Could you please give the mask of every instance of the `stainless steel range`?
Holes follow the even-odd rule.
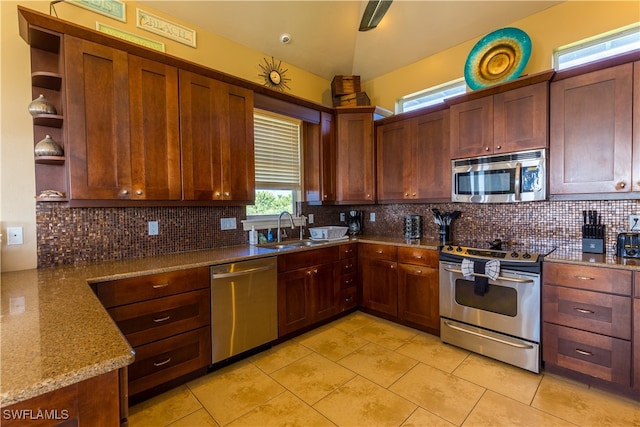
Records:
[[[542,254],[523,250],[508,250],[486,249],[446,244],[440,251],[440,312],[442,341],[538,373],[540,369],[541,288]]]

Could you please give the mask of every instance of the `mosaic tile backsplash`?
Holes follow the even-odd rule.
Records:
[[[55,203],[37,203],[38,268],[69,264],[81,264],[200,250],[248,243],[248,234],[242,230],[240,221],[246,218],[244,207],[166,207],[144,208],[71,208]],[[619,201],[553,201],[506,204],[471,204],[461,203],[369,205],[357,206],[310,206],[302,203],[301,209],[304,214],[314,214],[315,226],[340,224],[339,213],[351,210],[364,210],[364,233],[372,235],[390,235],[403,236],[404,215],[422,215],[422,238],[438,239],[438,227],[433,221],[432,207],[444,212],[458,210],[463,213],[451,225],[451,237],[453,241],[469,244],[476,242],[482,245],[497,238],[524,246],[554,245],[567,250],[581,250],[582,210],[598,210],[607,229],[606,242],[606,253],[615,253],[615,241],[617,232],[627,230],[629,214],[640,214],[640,200],[623,200]],[[237,218],[238,229],[221,231],[220,218]],[[159,232],[158,236],[148,236],[147,221],[159,221]],[[371,211],[376,214],[376,222],[369,221]]]

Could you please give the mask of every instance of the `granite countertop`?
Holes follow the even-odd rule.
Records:
[[[106,281],[257,258],[273,256],[286,252],[313,250],[320,246],[315,246],[292,249],[270,249],[246,245],[80,266],[69,266],[2,273],[0,289],[0,331],[2,338],[0,345],[0,407],[4,407],[89,378],[127,366],[134,361],[134,352],[91,289],[88,284]],[[640,270],[640,260],[618,258],[614,256],[556,251],[546,257],[546,261]],[[326,243],[325,245],[336,245],[354,242],[384,244],[437,250],[441,244],[436,240],[409,240],[399,237],[365,235],[350,239]]]

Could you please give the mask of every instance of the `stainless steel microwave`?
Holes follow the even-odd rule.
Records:
[[[534,150],[487,156],[452,160],[452,202],[502,203],[545,200],[547,183],[546,172],[546,153],[544,149]]]

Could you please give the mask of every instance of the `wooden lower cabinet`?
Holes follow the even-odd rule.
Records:
[[[634,274],[634,287],[633,314],[634,323],[633,324],[633,368],[634,374],[633,385],[634,389],[640,391],[640,272],[636,271]]]
[[[438,252],[434,250],[417,249],[401,247],[398,250],[398,317],[403,320],[418,324],[439,332],[440,321],[439,316],[439,285]]]
[[[359,273],[362,285],[362,306],[381,313],[396,317],[398,313],[397,308],[398,284],[397,261],[397,250],[394,246],[367,244],[363,244],[359,249]]]
[[[543,327],[542,334],[543,359],[547,370],[556,371],[560,367],[560,373],[566,373],[591,384],[619,389],[624,392],[631,393],[633,374],[632,367],[633,349],[637,344],[637,333],[632,330],[633,303],[632,272],[628,270],[545,262],[543,267],[542,312]]]
[[[278,335],[282,336],[295,332],[312,324],[328,318],[339,312],[340,283],[340,271],[339,250],[337,246],[282,255],[278,257]]]
[[[133,396],[211,365],[211,343],[210,280],[209,267],[196,268],[98,283],[93,286],[97,295],[136,353],[134,363],[128,367],[128,381],[129,395]]]
[[[353,244],[341,245],[340,248],[341,270],[340,282],[339,311],[342,312],[355,308],[359,303],[357,290],[358,268],[357,260],[358,244],[354,243]]]
[[[19,426],[49,426],[53,425],[70,426],[113,426],[126,425],[127,411],[126,402],[121,404],[120,391],[119,372],[116,370],[55,390],[9,406],[2,408],[2,426],[10,427]]]

